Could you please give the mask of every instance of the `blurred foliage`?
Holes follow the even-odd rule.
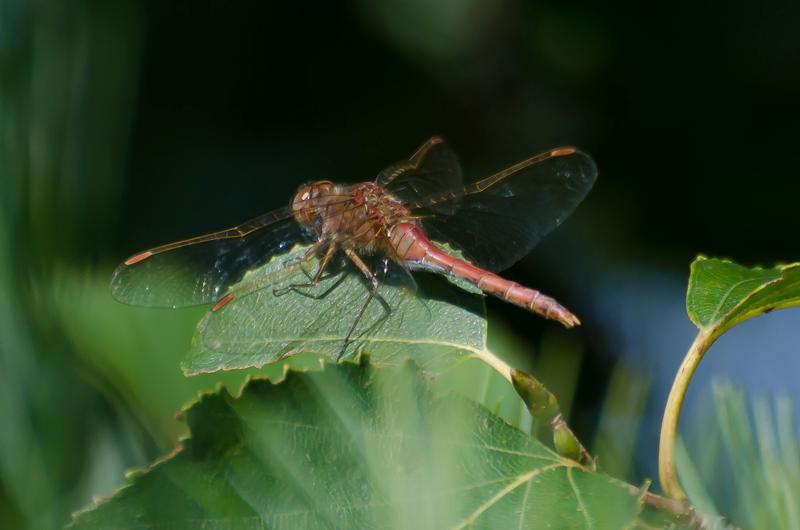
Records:
[[[731,520],[745,528],[793,529],[800,527],[800,439],[795,418],[793,400],[785,396],[748,398],[743,391],[724,379],[718,379],[713,385],[714,407],[700,420],[707,427],[700,437],[700,430],[694,430],[688,445],[700,451],[692,454],[684,450],[679,453],[679,475],[693,504],[709,515],[724,514]]]
[[[92,381],[99,377],[93,366],[82,363],[68,339],[56,308],[48,303],[55,288],[53,274],[65,260],[75,260],[87,249],[109,235],[108,221],[118,196],[120,178],[109,178],[125,165],[125,138],[130,136],[131,105],[138,53],[138,11],[133,4],[89,10],[82,4],[3,2],[0,12],[0,166],[2,185],[0,216],[0,393],[0,478],[0,526],[7,528],[57,528],[67,520],[70,512],[95,493],[111,489],[123,468],[153,453],[153,446],[131,419],[130,410],[118,409],[115,396],[106,397]],[[113,37],[115,46],[102,45]]]
[[[245,376],[239,373],[184,379],[177,365],[189,346],[199,311],[164,312],[123,307],[111,299],[106,288],[114,265],[134,250],[234,223],[285,203],[300,181],[321,177],[352,181],[370,177],[433,133],[444,134],[461,153],[470,179],[545,147],[575,142],[594,155],[602,174],[588,202],[528,260],[507,273],[517,280],[555,294],[582,316],[597,305],[586,285],[603,272],[631,261],[679,270],[698,250],[763,263],[799,255],[795,212],[800,156],[794,145],[800,83],[796,26],[800,4],[623,5],[477,0],[431,4],[417,1],[302,4],[241,1],[221,5],[214,2],[0,0],[0,491],[0,528],[57,528],[93,496],[112,492],[126,467],[140,467],[173,447],[184,427],[173,418],[178,406],[221,381],[234,390]],[[561,408],[608,472],[637,483],[644,467],[630,450],[656,444],[641,425],[651,375],[644,367],[615,363],[612,334],[586,319],[586,329],[569,335],[490,299],[489,348],[540,378],[559,399]],[[503,380],[472,359],[436,382],[476,397],[513,424],[531,429],[530,416]],[[708,494],[724,513],[750,509],[729,484],[716,482]],[[795,429],[781,419],[781,441]],[[765,464],[754,451],[751,471]],[[736,521],[766,521],[737,513]]]
[[[740,502],[738,507],[731,506],[730,517],[751,528],[791,529],[800,527],[800,440],[794,419],[792,401],[784,397],[771,400],[763,398],[755,399],[749,406],[743,392],[723,383],[715,387],[716,416],[722,433],[722,440],[731,463]]]
[[[262,523],[275,528],[495,528],[546,526],[554,528],[619,528],[631,526],[641,508],[640,493],[621,482],[584,469],[550,451],[525,433],[515,430],[483,408],[451,395],[434,399],[413,362],[398,368],[381,368],[360,364],[327,365],[322,372],[290,373],[277,385],[264,381],[251,381],[236,399],[223,391],[205,396],[185,412],[193,433],[180,450],[135,477],[111,499],[78,515],[72,528],[95,528],[168,525],[174,528],[194,528],[208,524],[233,528]]]

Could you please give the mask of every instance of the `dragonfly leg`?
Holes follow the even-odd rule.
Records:
[[[290,291],[301,289],[313,288],[319,283],[323,273],[330,263],[336,251],[336,246],[334,243],[330,243],[324,255],[319,264],[317,271],[314,276],[308,283],[300,284],[294,284],[278,289],[273,289],[273,294],[276,296],[282,296]],[[309,251],[320,245],[320,243],[314,245]],[[308,273],[303,269],[304,273],[308,276]],[[310,255],[306,259],[311,257]]]
[[[384,307],[388,307],[388,305],[378,292],[380,283],[377,277],[357,254],[351,249],[345,249],[345,253],[348,257],[372,284],[372,288],[365,302],[362,306],[357,317],[351,326],[346,337],[342,348],[336,358],[337,362],[341,359],[350,343],[351,338],[358,324],[363,317],[369,305],[373,299],[377,297],[381,302]],[[383,273],[385,277],[388,270],[388,258],[383,258]]]
[[[217,312],[233,300],[242,296],[261,289],[268,283],[269,277],[259,279],[239,287],[236,291],[230,292],[225,295],[217,301],[211,309],[212,312]],[[283,265],[288,268],[292,265],[308,260],[317,251],[324,245],[325,241],[319,241],[311,247],[308,250],[303,256],[284,261]],[[330,260],[335,251],[329,247],[323,259],[320,263],[320,269],[317,273],[314,278],[310,278],[306,270],[301,266],[299,267],[315,286],[320,280],[322,273]],[[279,289],[273,289],[273,296],[281,296],[289,291],[299,287],[296,285],[291,285],[287,287]],[[323,297],[339,283],[338,281],[334,286],[323,294]],[[300,288],[305,285],[299,285]]]
[[[327,243],[327,240],[319,239],[305,251],[302,255],[286,259],[282,263],[283,266],[291,266],[309,259],[318,253],[321,248]]]
[[[403,271],[411,287],[411,292],[415,294],[419,292],[419,287],[414,276],[413,275],[407,265],[401,263],[399,268]]]
[[[298,264],[302,264],[309,260],[313,257],[320,254],[320,250],[324,247],[327,242],[327,240],[320,239],[307,249],[302,255],[287,259],[282,262],[282,267],[287,268],[292,267]],[[300,268],[310,282],[313,278],[303,265]]]

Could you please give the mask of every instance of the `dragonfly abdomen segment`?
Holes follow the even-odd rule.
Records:
[[[450,275],[464,279],[487,293],[495,296],[547,318],[561,322],[566,328],[580,324],[579,319],[555,300],[537,290],[526,287],[460,259],[446,253],[433,244],[418,227],[409,223],[400,223],[393,228],[390,238],[390,242],[398,259],[402,260],[412,267]]]

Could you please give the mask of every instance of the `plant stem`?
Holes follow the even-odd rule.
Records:
[[[668,513],[681,519],[694,530],[705,530],[711,528],[724,528],[727,530],[740,530],[739,528],[729,524],[721,517],[714,519],[706,519],[698,513],[692,505],[685,501],[677,500],[669,498],[653,493],[649,491],[650,481],[647,481],[643,486],[639,487],[629,484],[626,485],[631,493],[641,495],[641,500],[644,505],[659,511]],[[725,526],[718,526],[721,522]]]
[[[510,383],[512,383],[512,378],[511,374],[513,369],[503,360],[491,352],[487,349],[479,350],[473,350],[473,354],[482,361],[491,367]]]
[[[685,501],[687,497],[680,485],[677,476],[675,457],[675,452],[679,419],[682,406],[689,383],[698,365],[705,353],[716,338],[713,329],[703,330],[698,334],[684,358],[675,377],[667,401],[662,422],[659,447],[659,477],[662,488],[667,496],[678,501]]]
[[[709,528],[709,524],[695,510],[691,505],[686,502],[665,497],[647,491],[642,495],[642,500],[644,504],[661,511],[668,512],[682,519],[688,524],[690,528],[700,530]],[[725,528],[729,530],[737,530],[737,528],[726,523]],[[718,520],[723,522],[723,519]]]

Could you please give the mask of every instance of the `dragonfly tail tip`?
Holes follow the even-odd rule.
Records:
[[[573,314],[565,309],[561,313],[556,315],[555,319],[567,328],[570,329],[576,326],[581,325],[581,321]]]

